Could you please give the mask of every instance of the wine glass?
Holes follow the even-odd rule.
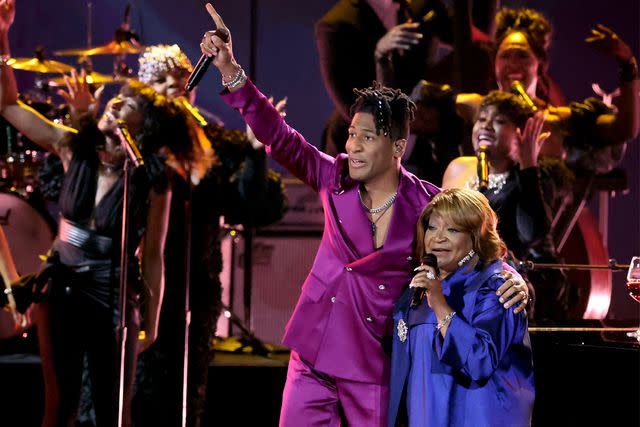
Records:
[[[636,302],[640,303],[640,257],[634,256],[631,261],[627,277],[627,289],[629,290],[629,294]],[[629,332],[628,331],[627,336],[634,338],[640,343],[640,326],[637,331]]]

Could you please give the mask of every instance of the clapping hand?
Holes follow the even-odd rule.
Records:
[[[542,132],[547,113],[540,110],[532,117],[527,120],[524,131],[517,130],[519,161],[520,168],[524,169],[537,166],[537,160],[543,144],[550,136],[550,132]]]

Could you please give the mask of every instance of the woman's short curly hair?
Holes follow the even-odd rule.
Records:
[[[460,188],[446,189],[437,194],[426,207],[419,218],[416,229],[416,246],[415,251],[416,259],[421,259],[425,252],[424,237],[431,216],[435,214],[453,223],[463,231],[470,234],[474,251],[485,266],[494,261],[503,258],[506,253],[506,246],[500,237],[497,230],[498,219],[485,196],[478,191]]]
[[[533,109],[520,97],[511,93],[497,90],[490,92],[483,100],[480,106],[480,111],[481,111],[490,106],[495,106],[498,112],[504,115],[519,128],[524,128],[526,122],[534,113]]]

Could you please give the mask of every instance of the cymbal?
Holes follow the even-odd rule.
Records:
[[[15,69],[39,72],[42,73],[66,73],[71,71],[74,67],[61,62],[50,60],[42,59],[35,57],[37,58],[12,58],[7,61],[7,65]]]
[[[91,72],[86,75],[86,79],[87,83],[92,84],[104,84],[113,83],[117,81],[113,76],[103,74],[95,72]],[[53,78],[48,81],[50,86],[55,87],[65,86],[65,82],[63,76],[58,78]]]
[[[60,56],[73,56],[71,55],[84,56],[103,55],[110,54],[136,54],[142,52],[145,48],[144,46],[136,45],[126,40],[124,41],[113,41],[105,45],[86,49],[72,49],[53,52],[55,55]]]

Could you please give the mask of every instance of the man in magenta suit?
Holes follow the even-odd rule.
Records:
[[[405,171],[400,164],[415,106],[402,92],[376,86],[357,92],[347,144],[347,153],[334,158],[319,151],[286,123],[279,113],[247,78],[244,72],[234,59],[228,30],[211,5],[206,5],[218,30],[205,33],[201,45],[202,50],[219,70],[226,88],[223,99],[240,112],[259,140],[267,146],[267,152],[293,174],[319,192],[325,212],[324,234],[312,269],[303,286],[299,301],[287,326],[283,342],[292,349],[280,421],[280,426],[337,426],[343,417],[352,426],[385,426],[389,392],[390,357],[383,344],[391,339],[393,321],[391,317],[393,306],[411,279],[414,262],[412,255],[416,222],[422,210],[439,188]],[[520,283],[502,297],[520,292],[525,283]],[[529,296],[524,292],[508,305]]]

